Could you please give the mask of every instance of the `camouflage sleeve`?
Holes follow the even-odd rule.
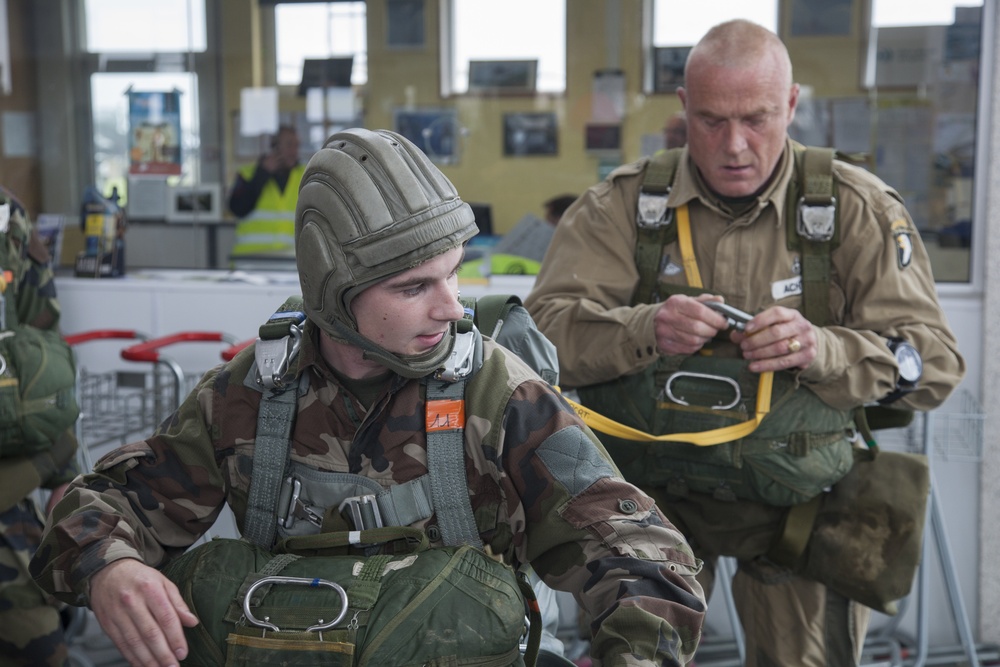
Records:
[[[695,577],[701,565],[679,531],[668,522],[651,498],[623,479],[598,440],[563,399],[544,382],[530,381],[520,385],[508,403],[505,421],[503,465],[513,489],[509,516],[522,518],[521,526],[513,525],[515,557],[531,564],[549,587],[571,592],[593,620],[592,654],[603,665],[678,665],[691,659],[698,643],[706,606],[703,592]]]
[[[11,223],[19,227],[19,232],[12,237],[16,250],[20,255],[22,270],[16,292],[16,309],[19,322],[41,329],[52,329],[59,325],[60,309],[58,304],[50,254],[26,212],[17,205],[12,209],[12,215],[21,217]]]
[[[75,479],[61,501],[56,506],[44,532],[42,543],[31,563],[30,573],[44,590],[71,604],[87,604],[90,577],[104,566],[121,558],[134,558],[158,568],[190,546],[213,525],[225,502],[224,486],[210,435],[215,376],[212,370],[151,438],[123,446],[104,456],[94,465],[94,472]]]

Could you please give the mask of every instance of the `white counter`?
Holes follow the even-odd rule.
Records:
[[[98,329],[133,329],[150,336],[160,336],[183,331],[215,331],[229,334],[241,340],[255,337],[259,326],[291,295],[300,293],[297,272],[258,272],[151,270],[133,272],[120,279],[90,279],[60,276],[56,278],[57,291],[62,310],[62,332],[72,334]],[[165,349],[163,354],[176,360],[187,372],[205,371],[221,361],[220,352],[224,345],[212,343],[189,343]],[[463,281],[460,285],[463,295],[478,296],[489,293],[510,293],[525,297],[534,283],[533,276],[497,276],[487,281]],[[121,342],[90,342],[79,346],[77,352],[81,366],[102,371],[128,365],[117,358]]]

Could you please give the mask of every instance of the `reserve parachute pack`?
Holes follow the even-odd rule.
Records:
[[[885,614],[896,614],[896,601],[908,594],[919,559],[930,477],[925,456],[878,450],[871,429],[904,426],[912,417],[911,411],[881,407],[842,411],[831,408],[786,372],[753,374],[727,341],[707,345],[706,353],[687,357],[664,357],[641,373],[578,389],[583,403],[608,418],[609,427],[587,423],[604,433],[602,440],[627,479],[639,485],[658,486],[677,496],[695,490],[729,502],[746,499],[790,508],[767,555],[772,560]],[[636,262],[641,277],[632,304],[660,301],[675,293],[694,295],[704,293],[693,254],[686,206],[672,211],[665,204],[682,151],[678,149],[659,154],[648,165],[638,205]],[[794,144],[795,174],[789,187],[786,210],[798,213],[794,224],[786,224],[788,249],[798,250],[802,258],[803,314],[817,327],[829,322],[830,255],[840,242],[832,164],[835,151]],[[688,285],[664,285],[658,279],[664,246],[675,241],[680,245]],[[674,443],[665,447],[650,446],[663,441]]]
[[[28,255],[32,224],[18,207],[0,193],[0,315],[0,458],[7,459],[33,456],[48,450],[59,437],[76,422],[79,412],[75,394],[76,368],[72,351],[57,330],[37,328],[21,321],[21,315],[31,317],[30,306],[25,310],[19,307],[22,302],[28,303],[32,296],[21,291],[34,289],[33,285],[22,284],[22,279],[34,260]]]
[[[457,324],[456,347],[442,369],[426,379],[428,474],[414,481],[385,488],[359,475],[316,471],[290,461],[288,444],[299,395],[306,390],[306,375],[296,381],[298,345],[305,317],[300,296],[288,299],[261,329],[244,383],[263,392],[243,540],[216,540],[185,553],[165,570],[203,623],[185,630],[191,648],[185,665],[269,665],[273,664],[371,666],[435,665],[508,666],[568,663],[539,649],[542,619],[527,579],[483,550],[468,494],[454,491],[467,488],[464,465],[464,410],[453,407],[463,401],[466,381],[482,367],[482,338],[474,324],[516,346],[548,381],[558,381],[555,347],[539,332],[516,296],[461,300],[467,316]],[[424,531],[404,527],[436,514],[443,547],[430,548]],[[525,638],[525,616],[531,618]]]
[[[793,506],[810,500],[848,473],[853,464],[853,412],[831,408],[787,372],[754,374],[729,341],[712,341],[700,354],[683,357],[662,357],[642,372],[577,390],[585,406],[647,434],[716,433],[721,437],[700,444],[693,440],[655,448],[630,438],[611,435],[602,438],[627,479],[637,484],[663,487],[676,496],[692,491],[710,494],[721,500],[747,499],[776,506]],[[657,156],[648,165],[638,208],[636,261],[641,278],[631,303],[653,303],[678,292],[691,295],[705,293],[693,255],[687,206],[668,210],[666,203],[681,154],[679,148]],[[812,268],[828,263],[830,246],[839,242],[832,174],[833,151],[796,147],[796,182],[805,182],[807,191],[790,194],[789,211],[801,211],[799,230],[790,232],[789,244],[810,235],[803,252],[803,287],[812,280]],[[659,282],[659,268],[664,246],[676,240],[680,246],[688,285],[676,287]],[[825,311],[825,303],[815,304],[809,310]],[[826,292],[828,278],[823,278],[821,291]]]

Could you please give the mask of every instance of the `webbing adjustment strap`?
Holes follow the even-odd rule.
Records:
[[[816,326],[825,326],[829,320],[829,287],[831,279],[831,251],[839,242],[835,184],[832,172],[835,153],[832,149],[808,147],[793,143],[794,174],[789,184],[786,202],[786,219],[795,216],[795,225],[786,223],[788,249],[800,249],[802,264],[802,300],[804,316]]]
[[[733,441],[745,437],[753,433],[770,411],[773,382],[773,372],[761,373],[759,377],[754,417],[744,422],[706,431],[693,433],[676,433],[653,435],[617,422],[563,396],[581,418],[590,428],[615,437],[638,442],[679,442],[702,446],[711,446]]]
[[[676,227],[674,223],[674,212],[667,207],[667,201],[682,152],[679,148],[656,154],[647,164],[637,204],[636,219],[637,239],[635,257],[639,278],[633,298],[633,303],[648,301],[654,303],[660,300],[658,292],[659,277],[663,270],[663,248],[676,237]]]
[[[254,544],[270,550],[277,531],[279,497],[289,459],[289,444],[296,411],[298,396],[306,391],[308,384],[308,375],[303,373],[297,386],[278,392],[264,391],[258,410],[257,429],[245,520],[244,537]]]
[[[464,442],[465,408],[464,394],[467,377],[451,382],[432,376],[427,378],[426,421],[427,454],[432,500],[444,544],[448,546],[467,544],[478,548],[482,547],[471,504],[465,468],[465,446]]]
[[[806,502],[790,507],[786,515],[783,527],[775,542],[768,551],[767,556],[774,563],[788,567],[793,567],[804,552],[810,538],[815,520],[819,510],[823,494],[819,494]]]

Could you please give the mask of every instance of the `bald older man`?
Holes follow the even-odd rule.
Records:
[[[787,134],[799,96],[787,50],[775,34],[749,21],[737,20],[714,26],[690,53],[679,94],[688,122],[687,147],[621,167],[585,193],[563,216],[527,306],[542,330],[558,347],[563,388],[577,388],[585,406],[653,434],[694,432],[693,420],[724,422],[716,403],[681,405],[675,372],[714,365],[753,388],[761,374],[772,371],[777,400],[757,430],[714,446],[641,443],[602,435],[602,440],[627,479],[645,489],[686,536],[705,565],[699,580],[710,591],[717,556],[736,556],[739,566],[732,587],[747,641],[747,666],[838,666],[858,664],[871,611],[796,570],[777,565],[774,547],[790,515],[818,499],[852,469],[857,440],[853,415],[857,408],[878,402],[912,410],[930,410],[946,400],[966,368],[938,302],[927,254],[902,201],[891,188],[866,171],[826,156],[826,182],[836,189],[835,218],[828,207],[818,218],[799,219],[799,199],[810,168],[797,166],[796,157],[822,154],[791,142]],[[725,383],[688,376],[690,394],[724,394]],[[722,301],[749,313],[744,331],[731,328],[740,316],[725,317],[707,304]],[[922,360],[922,372],[898,361],[901,351]],[[825,238],[824,220],[840,234],[834,243]],[[796,486],[812,488],[796,497],[777,497]],[[643,187],[648,172],[654,172],[657,188]]]

